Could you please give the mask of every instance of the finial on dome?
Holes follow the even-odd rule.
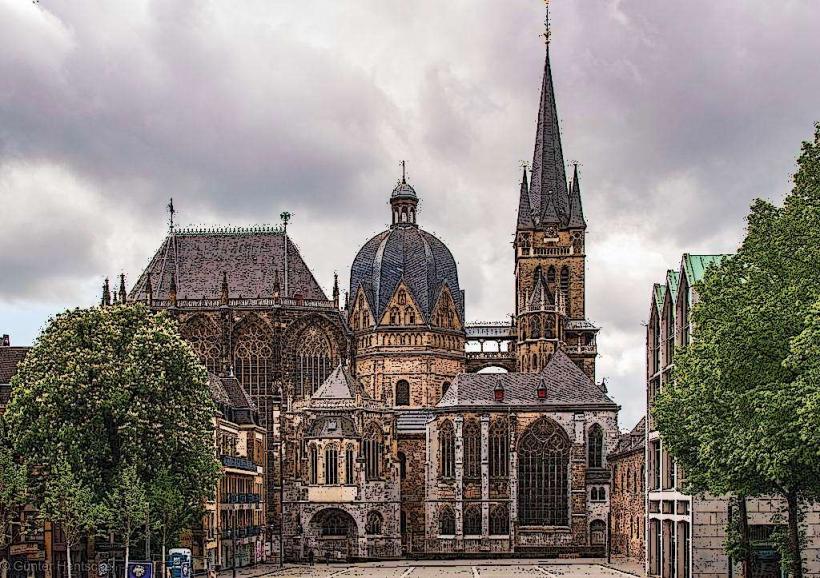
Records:
[[[402,184],[406,184],[406,161],[402,160],[400,164],[401,164],[402,170],[402,177],[401,182]]]

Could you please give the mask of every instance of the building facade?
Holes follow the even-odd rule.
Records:
[[[691,325],[690,312],[698,297],[695,286],[709,267],[719,263],[726,255],[696,255],[685,253],[678,268],[667,270],[665,282],[653,285],[646,342],[647,376],[647,400],[645,460],[646,466],[646,569],[648,575],[666,578],[715,578],[738,574],[741,567],[724,552],[727,525],[735,505],[726,497],[688,495],[682,491],[685,475],[666,449],[653,421],[651,412],[658,392],[670,382],[674,361],[675,347],[687,345],[696,335],[696,328]],[[747,514],[754,557],[752,572],[756,578],[780,578],[779,554],[771,537],[778,526],[777,517],[785,511],[785,504],[782,500],[762,498],[747,499]],[[808,507],[805,522],[807,540],[803,551],[807,576],[820,576],[820,506]]]
[[[645,417],[629,432],[621,435],[614,451],[609,455],[609,459],[612,475],[611,516],[612,524],[610,554],[643,563],[645,552],[644,536],[645,532]]]
[[[292,560],[314,557],[374,558],[450,554],[602,555],[605,550],[612,478],[607,457],[618,444],[617,407],[594,377],[598,328],[585,317],[585,230],[578,169],[567,182],[547,43],[532,166],[509,201],[519,203],[513,253],[515,311],[511,321],[483,326],[469,326],[455,257],[440,239],[420,227],[417,192],[403,175],[390,194],[391,226],[362,245],[351,264],[349,292],[342,309],[336,280],[328,300],[287,234],[287,213],[282,228],[180,229],[173,227],[129,294],[122,277],[115,293],[105,284],[102,302],[140,302],[176,317],[182,334],[212,374],[235,377],[257,409],[266,438],[267,542]],[[467,356],[466,342],[475,334],[505,341],[508,350]],[[493,365],[510,370],[503,376],[469,373]]]

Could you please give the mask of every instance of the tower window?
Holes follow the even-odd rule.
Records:
[[[554,266],[550,266],[547,273],[547,281],[550,286],[554,286],[556,278],[556,272]]]
[[[396,383],[395,398],[395,404],[398,406],[405,406],[410,405],[410,388],[409,383],[405,380],[401,380]]]

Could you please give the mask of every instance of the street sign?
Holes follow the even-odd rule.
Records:
[[[127,572],[127,578],[153,578],[153,565],[151,561],[129,561]]]

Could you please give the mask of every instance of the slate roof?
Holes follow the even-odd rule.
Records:
[[[445,284],[450,290],[460,318],[464,322],[464,295],[459,285],[456,261],[446,245],[433,235],[412,224],[400,224],[378,234],[366,242],[354,259],[351,269],[350,290],[352,298],[362,286],[371,310],[378,323],[381,318],[390,299],[401,281],[406,284],[413,298],[421,310],[423,318],[429,323],[432,311]]]
[[[436,408],[460,408],[480,406],[504,407],[531,406],[549,407],[554,406],[574,406],[578,407],[588,405],[618,407],[606,394],[601,387],[596,384],[561,350],[555,353],[542,371],[537,373],[458,374]],[[504,390],[504,400],[496,403],[494,391],[500,380]],[[537,390],[543,379],[547,389],[546,399],[538,399]]]
[[[329,416],[325,417],[320,417],[314,420],[306,433],[306,437],[327,439],[330,438],[354,438],[359,436],[354,423],[351,418],[344,416]]]
[[[359,382],[350,373],[348,369],[340,363],[311,397],[311,399],[337,399],[344,400],[355,399],[357,391],[362,397],[368,400],[369,396]]]
[[[428,410],[396,410],[396,429],[399,434],[424,434],[426,430],[426,423],[432,419],[433,413]]]
[[[234,409],[248,409],[253,411],[257,410],[256,405],[245,391],[238,380],[234,377],[222,377],[209,372],[208,377],[208,385],[211,392],[212,399],[217,403],[229,406]]]
[[[0,384],[10,384],[12,378],[16,373],[18,365],[24,358],[30,349],[30,347],[18,346],[0,346]]]
[[[645,433],[646,421],[644,416],[630,432],[620,435],[615,449],[610,453],[610,457],[614,457],[631,453],[638,451],[642,451],[645,447]]]
[[[200,230],[183,230],[167,236],[130,292],[129,299],[146,299],[147,275],[150,271],[154,299],[168,299],[172,275],[175,271],[178,298],[198,299],[203,297],[215,300],[220,297],[223,272],[227,272],[230,297],[271,297],[278,276],[283,291],[285,237],[280,230],[273,228]],[[288,238],[288,298],[298,293],[306,300],[328,300],[290,238]]]

